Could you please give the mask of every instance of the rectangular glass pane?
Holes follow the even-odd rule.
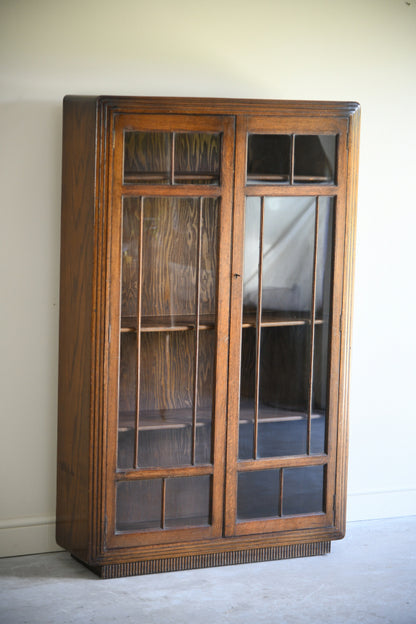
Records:
[[[162,480],[159,479],[147,480],[142,480],[117,483],[116,492],[116,531],[123,532],[151,529],[161,529],[162,499]]]
[[[197,406],[196,419],[196,431],[195,464],[207,464],[212,462],[212,424],[214,397],[214,384],[216,335],[214,330],[204,330],[199,332],[198,378]]]
[[[264,204],[263,264],[262,271],[262,312],[263,322],[280,314],[292,318],[310,316],[312,296],[312,288],[314,253],[315,225],[315,198],[306,197],[284,198],[267,197]]]
[[[310,327],[302,325],[300,326],[266,327],[262,328],[261,337],[260,364],[259,407],[258,457],[266,457],[306,454],[306,448],[309,376],[310,344]]]
[[[209,322],[214,322],[214,317],[216,309],[217,264],[218,234],[218,228],[219,220],[218,216],[219,202],[218,198],[204,198],[202,203],[201,226],[201,243],[200,290],[200,312],[201,318],[200,323]]]
[[[191,463],[192,441],[193,383],[195,364],[195,332],[165,332],[144,332],[141,337],[140,378],[139,462],[139,467],[151,467],[187,465]]]
[[[170,183],[171,175],[171,144],[172,138],[170,133],[158,132],[132,132],[126,131],[124,134],[124,183],[153,184],[166,184]]]
[[[239,460],[253,458],[254,412],[255,414],[255,380],[256,358],[256,331],[254,327],[243,328],[242,335],[241,370],[240,393],[240,414],[239,437]]]
[[[166,493],[165,528],[172,528],[198,526],[205,526],[210,524],[210,506],[211,478],[208,474],[203,476],[171,478],[166,480]]]
[[[135,429],[136,407],[137,381],[137,335],[134,333],[120,333],[120,362],[119,385],[119,411],[118,434],[118,469],[125,469],[133,468],[134,464],[134,445]]]
[[[123,198],[122,244],[122,252],[121,256],[122,272],[121,311],[121,316],[125,318],[124,324],[128,324],[127,317],[135,317],[137,313],[137,304],[139,265],[140,225],[140,198]]]
[[[315,328],[313,367],[312,407],[311,434],[311,453],[325,453],[326,443],[327,401],[329,368],[330,328],[332,267],[333,247],[334,205],[333,197],[319,197],[319,221],[317,255],[316,289],[315,313],[317,321]]]
[[[244,257],[243,280],[243,322],[255,322],[258,303],[259,263],[260,237],[260,217],[261,201],[259,197],[250,197],[246,199],[244,241]]]
[[[324,511],[324,466],[305,466],[301,467],[285,468],[283,475],[283,515],[294,515],[316,513],[320,513]]]
[[[194,321],[196,309],[196,271],[198,259],[199,200],[194,198],[182,198],[161,197],[157,198],[146,198],[144,202],[142,292],[142,327],[155,322],[157,316],[164,324],[169,323],[173,326],[190,320]]]
[[[241,521],[278,516],[279,512],[280,484],[280,470],[258,470],[260,471],[244,472],[238,473],[237,506],[237,520]]]
[[[294,160],[294,183],[334,183],[336,173],[335,169],[336,161],[336,135],[298,135],[295,137]]]
[[[174,182],[177,184],[219,184],[221,139],[220,134],[206,133],[198,133],[176,133],[174,136],[175,143],[174,170]]]
[[[291,139],[290,135],[282,135],[252,134],[248,137],[247,174],[247,184],[265,184],[288,183],[290,179],[291,147]]]

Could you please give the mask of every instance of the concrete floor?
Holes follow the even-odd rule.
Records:
[[[416,624],[416,516],[389,520],[349,523],[345,540],[333,543],[331,554],[321,557],[243,565],[111,580],[100,580],[64,552],[5,559],[0,560],[0,624],[110,623],[159,624],[278,624],[345,624],[373,623],[378,624]]]

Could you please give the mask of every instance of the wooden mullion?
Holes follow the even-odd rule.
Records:
[[[220,197],[223,191],[222,187],[218,185],[200,184],[181,184],[175,183],[173,186],[169,184],[129,184],[123,185],[122,192],[125,197],[131,196],[134,197],[140,196],[157,197],[161,196],[178,197],[199,197],[203,195],[206,197]]]
[[[324,465],[328,464],[329,459],[327,455],[309,455],[292,456],[286,456],[270,458],[261,458],[254,460],[242,460],[237,463],[237,471],[242,472],[262,470],[267,470],[291,467],[300,467],[320,465]]]
[[[192,421],[192,455],[191,462],[193,466],[195,464],[196,446],[196,435],[197,413],[198,389],[199,357],[199,332],[200,310],[200,282],[201,260],[202,217],[203,197],[199,198],[198,217],[198,228],[197,251],[196,291],[195,310],[195,351],[194,374],[193,400]]]
[[[199,465],[197,466],[151,468],[140,468],[140,470],[135,470],[131,469],[127,470],[117,470],[115,477],[117,481],[130,481],[146,479],[164,478],[168,476],[171,477],[181,477],[196,476],[213,475],[213,465]]]
[[[136,406],[135,427],[134,450],[134,465],[137,469],[139,464],[138,458],[139,446],[139,431],[140,409],[140,365],[141,343],[141,333],[142,299],[141,295],[142,287],[142,278],[143,234],[143,224],[144,198],[140,197],[139,237],[138,244],[138,272],[137,295],[137,330],[136,334],[137,338],[136,351],[136,372],[137,376],[136,381]]]
[[[307,454],[310,455],[311,451],[311,428],[312,414],[313,392],[314,351],[315,343],[315,328],[316,306],[316,289],[317,267],[318,240],[319,228],[319,197],[317,197],[315,201],[315,218],[314,247],[313,270],[311,305],[311,329],[310,350],[309,373],[308,403],[307,422]]]
[[[263,185],[250,185],[245,187],[244,192],[246,196],[252,196],[257,197],[263,195],[273,197],[290,196],[295,197],[310,196],[314,197],[318,196],[334,196],[338,194],[340,188],[336,185],[328,184],[295,184],[291,185],[287,184]]]

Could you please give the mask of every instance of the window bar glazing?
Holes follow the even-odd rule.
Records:
[[[315,218],[314,247],[313,270],[312,284],[311,307],[311,338],[310,351],[309,374],[308,403],[308,408],[307,439],[307,454],[309,455],[311,451],[311,425],[313,405],[313,380],[314,368],[315,334],[316,308],[316,289],[317,267],[318,242],[319,228],[319,197],[315,197]]]
[[[201,261],[201,255],[202,221],[203,199],[202,196],[199,200],[198,213],[198,227],[197,250],[196,284],[195,307],[195,351],[194,374],[193,401],[192,426],[192,453],[191,462],[193,466],[195,464],[196,450],[196,435],[197,413],[198,391],[199,359],[199,337],[200,315],[200,283]]]
[[[139,465],[138,455],[139,451],[139,429],[140,407],[140,365],[141,343],[141,327],[142,305],[142,259],[143,237],[143,223],[144,201],[144,196],[140,197],[139,220],[138,253],[138,265],[137,288],[137,319],[136,342],[136,403],[135,426],[134,451],[134,467],[137,469]]]
[[[262,315],[262,289],[263,267],[263,241],[264,219],[264,197],[261,197],[260,216],[259,249],[258,280],[258,297],[257,308],[256,331],[256,355],[255,378],[254,426],[253,435],[253,458],[257,459],[258,437],[259,400],[260,376],[261,325]]]

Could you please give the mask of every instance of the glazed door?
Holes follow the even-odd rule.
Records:
[[[222,535],[228,346],[229,288],[234,122],[233,116],[118,115],[115,122],[111,230],[112,243],[110,312],[111,332],[110,356],[109,455],[107,502],[108,527],[107,546],[133,546],[213,537]]]
[[[337,394],[338,388],[341,296],[342,284],[335,277],[341,274],[343,252],[345,188],[337,183],[346,165],[343,159],[346,137],[346,123],[334,119],[318,120],[244,118],[237,130],[236,149],[236,187],[234,217],[232,306],[231,310],[230,369],[241,373],[230,380],[226,522],[226,535],[241,535],[294,529],[327,527],[332,525],[336,480]]]

